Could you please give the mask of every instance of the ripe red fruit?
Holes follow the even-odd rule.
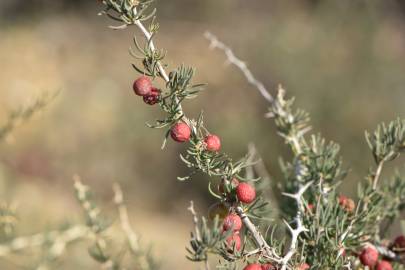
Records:
[[[185,142],[189,140],[191,135],[191,130],[189,126],[186,123],[182,122],[177,122],[171,129],[170,134],[173,140],[180,143]]]
[[[152,87],[152,89],[150,93],[143,96],[143,100],[146,104],[153,105],[159,102],[160,92],[160,90],[154,87]]]
[[[233,178],[230,182],[231,188],[233,189],[235,188],[239,185],[239,181],[235,178]],[[224,192],[225,194],[225,185],[223,181],[219,184],[218,190],[219,188],[219,192],[223,194]]]
[[[346,203],[348,198],[346,196],[342,195],[340,195],[338,199],[339,203],[339,205],[344,206]]]
[[[136,95],[140,96],[144,96],[150,94],[152,90],[152,83],[149,77],[147,77],[143,75],[136,80],[135,81],[133,85],[133,89]]]
[[[248,204],[254,201],[256,197],[256,192],[255,188],[250,185],[246,183],[241,183],[237,186],[236,191],[237,197],[240,202],[246,203]]]
[[[379,262],[377,266],[376,270],[391,270],[393,269],[391,263],[387,261],[382,260],[382,261]]]
[[[261,265],[261,270],[271,270],[275,269],[273,265],[269,263],[267,264],[265,264]]]
[[[223,224],[223,228],[226,232],[227,231],[232,229],[234,231],[238,231],[241,229],[242,225],[242,221],[240,217],[236,214],[232,213],[225,217]]]
[[[234,246],[235,248],[235,250],[239,251],[241,248],[241,239],[238,232],[234,232],[233,234],[226,238],[226,242],[228,246],[229,250],[229,251],[233,251]]]
[[[220,150],[221,146],[221,142],[219,137],[215,135],[207,135],[204,140],[206,146],[206,150],[212,152],[217,152]]]
[[[405,252],[405,236],[403,235],[399,235],[401,236],[397,236],[394,241],[393,246],[394,249],[399,252]]]
[[[310,266],[306,263],[301,264],[298,268],[300,270],[306,270],[310,269]]]
[[[262,270],[262,268],[260,264],[256,264],[257,263],[253,264],[250,264],[246,266],[243,270]]]
[[[374,267],[377,263],[379,254],[378,253],[378,252],[374,247],[370,246],[363,249],[363,250],[359,257],[361,262],[364,266]]]

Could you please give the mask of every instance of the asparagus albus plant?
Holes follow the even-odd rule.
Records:
[[[133,84],[135,94],[143,97],[145,103],[158,106],[166,113],[165,118],[147,126],[165,130],[164,147],[169,137],[179,143],[188,143],[188,150],[179,156],[190,170],[190,174],[177,178],[181,180],[190,180],[195,173],[205,173],[209,179],[208,191],[219,201],[213,207],[213,221],[197,215],[192,204],[189,209],[194,217],[195,228],[187,251],[189,260],[204,262],[205,268],[209,269],[209,256],[216,256],[220,258],[217,268],[224,269],[286,269],[360,269],[364,267],[380,269],[401,268],[404,263],[404,246],[401,236],[387,245],[383,238],[387,229],[398,217],[405,204],[405,181],[397,174],[389,184],[379,185],[382,168],[388,162],[398,157],[405,148],[405,121],[399,119],[388,124],[381,124],[374,133],[366,133],[366,138],[376,162],[376,170],[371,170],[359,186],[358,197],[355,201],[339,193],[338,186],[346,175],[339,154],[339,145],[327,141],[319,135],[308,135],[311,129],[306,111],[294,108],[294,99],[286,99],[286,92],[280,87],[275,98],[254,76],[244,62],[237,58],[229,48],[210,33],[205,34],[212,46],[223,50],[231,63],[236,65],[269,103],[268,117],[274,120],[279,135],[283,137],[293,154],[292,160],[281,163],[281,168],[285,178],[282,192],[284,199],[281,205],[280,219],[285,223],[285,228],[279,228],[265,219],[269,203],[260,194],[256,179],[246,179],[243,173],[253,165],[252,160],[248,155],[235,162],[226,154],[221,151],[221,137],[209,132],[202,114],[196,119],[189,118],[181,104],[197,96],[205,85],[193,83],[194,68],[183,66],[171,70],[164,62],[165,51],[157,48],[153,42],[159,28],[155,15],[156,9],[150,10],[152,1],[123,0],[102,0],[106,9],[101,13],[120,23],[112,29],[124,29],[133,25],[140,30],[143,41],[134,37],[135,48],[130,54],[139,60],[133,67],[140,74]],[[153,86],[158,79],[165,83],[164,89],[157,89]],[[219,187],[214,187],[215,179],[219,179]],[[384,225],[384,231],[379,230]]]

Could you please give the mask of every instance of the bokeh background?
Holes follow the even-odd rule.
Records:
[[[177,182],[175,176],[187,174],[187,170],[177,156],[183,147],[170,142],[164,151],[160,150],[164,131],[147,129],[145,123],[161,116],[158,109],[146,105],[132,94],[131,85],[137,75],[129,64],[136,60],[129,58],[128,51],[134,29],[115,31],[106,28],[111,21],[96,15],[100,8],[95,1],[69,0],[1,0],[0,5],[0,121],[6,121],[9,111],[27,104],[44,91],[62,90],[60,96],[41,113],[17,129],[0,144],[0,197],[2,201],[18,203],[19,230],[25,235],[53,228],[66,221],[75,222],[82,220],[81,210],[73,195],[72,176],[78,174],[92,187],[101,205],[108,212],[113,213],[111,184],[117,180],[124,188],[133,226],[141,234],[144,245],[152,244],[156,255],[162,262],[162,269],[199,269],[185,259],[185,250],[192,225],[190,216],[186,209],[191,199],[195,201],[199,212],[205,214],[213,199],[207,194],[207,178],[199,175],[189,182]],[[405,116],[405,3],[400,0],[337,1],[233,0],[159,0],[157,6],[161,30],[156,39],[157,45],[168,50],[167,61],[172,68],[184,62],[197,68],[196,82],[207,82],[208,86],[198,99],[186,102],[185,109],[195,117],[203,108],[210,131],[222,135],[224,151],[236,157],[243,156],[250,141],[255,143],[274,182],[281,181],[278,160],[279,156],[288,157],[288,151],[283,142],[276,134],[272,122],[263,118],[267,104],[234,68],[225,64],[222,52],[209,50],[203,32],[210,30],[233,48],[236,54],[247,61],[252,70],[274,94],[277,84],[282,83],[290,95],[296,96],[298,106],[311,113],[314,130],[341,144],[345,165],[351,172],[341,190],[351,196],[355,195],[357,182],[362,179],[373,162],[364,139],[364,130],[372,130],[379,122]],[[83,246],[64,257],[58,269],[98,269],[97,265],[89,259]],[[8,262],[0,258],[0,269],[14,269]],[[390,166],[383,175],[388,178],[394,169]],[[396,164],[401,169],[403,160]]]

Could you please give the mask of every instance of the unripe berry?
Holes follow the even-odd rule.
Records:
[[[189,126],[186,123],[182,122],[177,122],[171,129],[170,134],[173,140],[180,143],[185,142],[189,140],[191,135],[191,130]]]
[[[226,217],[228,213],[228,209],[224,204],[220,203],[215,203],[209,208],[208,213],[208,218],[209,216],[210,220],[214,220],[217,215],[221,221],[222,220]]]
[[[401,235],[396,237],[393,244],[393,249],[394,247],[395,251],[400,252],[405,252],[405,236],[403,235]]]
[[[378,253],[378,252],[374,247],[370,246],[363,249],[363,250],[359,257],[361,262],[364,266],[374,267],[377,263],[379,254]]]
[[[146,104],[153,105],[159,102],[160,94],[160,90],[154,87],[152,87],[152,89],[150,93],[143,96],[143,100]]]
[[[356,206],[355,202],[351,199],[349,197],[349,200],[348,198],[344,207],[346,211],[352,213],[350,212],[354,212],[354,211],[356,207]]]
[[[340,195],[338,201],[339,201],[339,205],[343,207],[347,212],[352,212],[354,211],[356,207],[355,202],[351,199],[343,195]]]
[[[215,135],[208,135],[204,138],[204,142],[206,146],[206,150],[212,152],[217,152],[220,150],[221,146],[221,142],[219,137]]]
[[[239,185],[239,181],[235,178],[234,178],[230,181],[230,185],[232,189],[234,189]],[[222,181],[219,185],[218,189],[221,194],[225,193],[226,192],[225,187],[225,183]]]
[[[310,266],[306,263],[301,264],[298,268],[298,270],[306,270],[310,269]]]
[[[387,261],[382,260],[382,261],[379,262],[377,266],[376,270],[391,270],[393,269],[391,263]]]
[[[135,81],[133,85],[133,89],[136,95],[140,96],[144,96],[150,94],[152,90],[152,83],[149,77],[147,77],[143,75],[136,80]]]
[[[261,265],[261,270],[272,270],[276,268],[272,265],[273,264],[268,263],[266,264]]]
[[[242,227],[242,221],[240,217],[236,214],[232,213],[225,217],[223,224],[223,230],[226,231],[230,230],[232,229],[234,231],[239,231]]]
[[[243,270],[262,270],[262,268],[260,264],[256,264],[257,263],[253,264],[250,264],[246,266]]]
[[[226,242],[228,246],[228,250],[232,252],[234,247],[238,252],[241,248],[241,239],[238,232],[234,232],[233,234],[226,238]]]
[[[236,191],[237,197],[240,202],[246,203],[248,204],[254,201],[256,197],[256,193],[255,188],[250,185],[246,183],[241,183],[237,186]]]

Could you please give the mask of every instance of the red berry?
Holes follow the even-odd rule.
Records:
[[[260,264],[250,264],[246,266],[243,270],[262,270],[262,268]]]
[[[140,96],[144,96],[150,94],[152,90],[152,83],[149,77],[147,77],[143,75],[136,80],[135,81],[133,85],[133,89],[136,95]]]
[[[242,225],[242,221],[240,217],[236,214],[232,213],[225,217],[223,224],[223,229],[226,231],[233,229],[233,231],[238,231],[241,229]]]
[[[207,135],[204,140],[204,141],[206,145],[206,150],[209,151],[213,152],[217,152],[220,150],[221,146],[221,142],[219,137],[215,135]]]
[[[172,127],[170,133],[173,140],[177,142],[185,142],[189,140],[191,135],[191,130],[189,126],[183,122],[178,122]]]
[[[243,202],[248,204],[254,201],[256,197],[256,193],[255,188],[250,185],[246,183],[241,183],[237,186],[236,191],[237,197],[239,201]]]
[[[382,261],[379,262],[377,266],[376,270],[391,270],[393,269],[391,263],[387,261],[382,260]]]
[[[307,205],[309,211],[312,212],[315,207],[313,203],[312,205],[311,203]]]
[[[231,187],[232,189],[236,188],[239,184],[239,181],[235,178],[234,178],[230,181]],[[220,193],[225,193],[225,185],[223,181],[222,181],[219,186],[218,188]]]
[[[348,199],[346,196],[342,195],[340,195],[338,199],[340,205],[343,206],[345,205]]]
[[[275,269],[273,265],[269,263],[261,265],[261,270],[271,270]]]
[[[363,249],[363,250],[359,257],[361,262],[364,266],[374,267],[377,263],[379,254],[378,253],[378,252],[374,247],[370,246]]]
[[[339,251],[342,256],[345,257],[346,255],[346,251],[343,247],[339,249],[341,250]]]
[[[159,102],[160,92],[160,90],[154,87],[152,87],[152,89],[150,93],[143,96],[143,100],[146,104],[153,105]]]
[[[300,270],[306,270],[310,269],[310,266],[306,263],[301,264],[298,268]]]
[[[401,235],[396,237],[393,244],[393,248],[397,249],[400,252],[405,252],[405,236],[403,235]]]
[[[226,242],[228,246],[230,251],[232,251],[235,246],[235,250],[239,251],[241,248],[241,239],[238,232],[233,233],[233,234],[226,238]]]

